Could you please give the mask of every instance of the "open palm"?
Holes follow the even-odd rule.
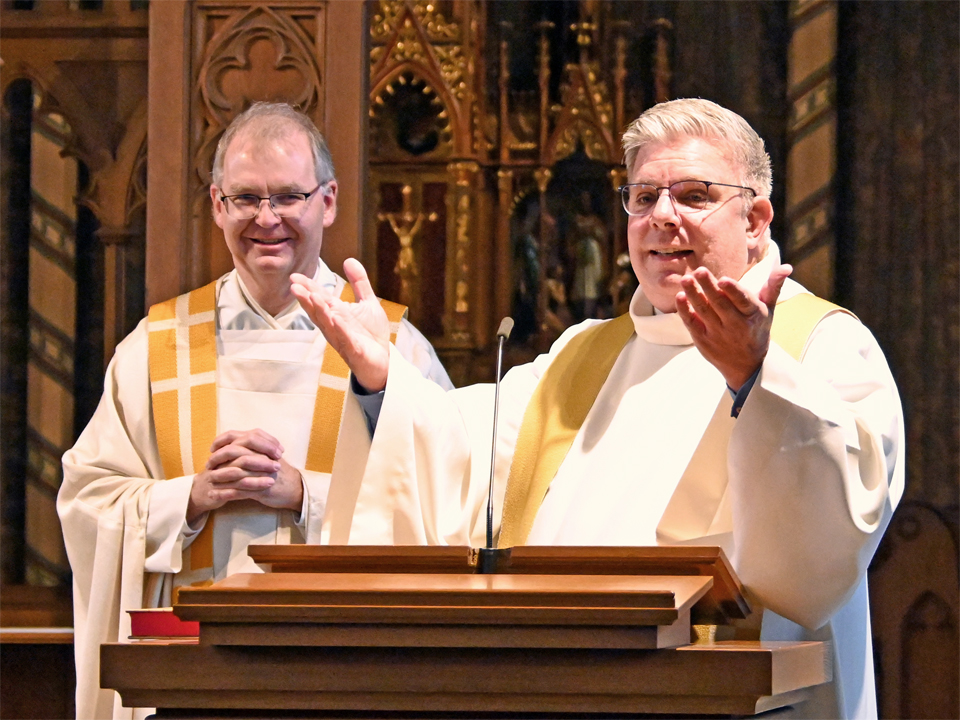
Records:
[[[306,276],[295,274],[291,276],[292,291],[305,311],[319,328],[327,340],[344,360],[357,380],[365,389],[375,392],[385,389],[389,362],[389,321],[372,288],[365,270],[358,260],[351,258],[344,262],[344,272],[354,291],[356,302],[344,302]]]

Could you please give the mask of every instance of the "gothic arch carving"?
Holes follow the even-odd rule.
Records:
[[[613,111],[605,85],[596,81],[596,70],[583,62],[567,66],[567,77],[562,89],[560,113],[553,131],[545,149],[545,164],[549,166],[572,154],[580,142],[589,158],[611,165],[619,162],[615,139],[611,130],[613,123]]]
[[[127,225],[129,218],[126,197],[139,147],[145,145],[147,118],[147,97],[142,97],[120,131],[114,128],[114,137],[119,136],[119,142],[111,139],[100,113],[96,112],[75,86],[69,80],[59,76],[53,78],[22,62],[4,84],[4,93],[13,81],[23,79],[30,81],[39,100],[35,101],[34,114],[47,115],[59,115],[68,129],[62,153],[83,162],[90,171],[89,185],[78,199],[79,203],[90,209],[103,226],[120,229]]]
[[[371,102],[375,102],[397,77],[409,72],[423,79],[443,102],[444,110],[449,115],[454,155],[467,156],[472,154],[470,66],[462,48],[462,34],[458,23],[447,21],[432,4],[409,3],[383,0],[371,23],[371,38],[375,46],[371,51]]]
[[[126,220],[130,221],[134,213],[145,209],[147,200],[147,139],[145,134],[130,172],[130,180],[126,200]]]
[[[408,91],[405,95],[418,106],[409,108],[397,107],[394,120],[398,123],[408,122],[419,123],[424,131],[429,130],[437,135],[434,146],[422,153],[427,158],[449,158],[454,148],[454,124],[451,118],[453,100],[444,84],[436,86],[432,80],[419,75],[423,68],[412,63],[400,63],[380,80],[370,95],[371,136],[376,139],[391,129],[383,126],[391,120],[385,117],[388,108],[395,104],[398,92]],[[389,150],[382,141],[371,146],[371,155],[389,155]],[[415,155],[422,154],[414,147],[399,148]],[[397,133],[400,128],[392,128]]]
[[[202,187],[206,186],[216,144],[223,130],[236,114],[252,102],[262,100],[285,100],[312,116],[322,115],[321,73],[317,60],[318,52],[317,43],[292,19],[265,6],[256,6],[245,12],[234,15],[207,43],[197,76],[196,93],[198,97],[197,146],[194,169]]]
[[[122,128],[115,122],[105,120],[103,113],[91,104],[90,100],[71,78],[59,70],[55,72],[45,72],[25,62],[20,62],[9,77],[10,81],[21,78],[30,80],[41,99],[40,105],[35,108],[35,112],[51,112],[63,116],[71,127],[72,133],[64,152],[80,160],[94,173],[108,167],[114,163],[118,136],[122,136]],[[61,64],[56,66],[62,70]]]
[[[141,166],[145,176],[147,119],[147,98],[143,98],[127,122],[124,133],[111,164],[91,174],[91,185],[80,201],[95,214],[103,227],[114,233],[129,226],[134,208],[131,204],[131,194],[138,181],[137,167]],[[145,190],[140,196],[139,205],[145,205]]]
[[[33,115],[57,115],[63,118],[63,123],[68,130],[64,138],[63,156],[68,155],[89,164],[91,153],[86,150],[86,145],[78,135],[76,128],[80,117],[69,105],[65,108],[60,99],[61,95],[71,96],[69,92],[57,87],[57,83],[23,62],[18,71],[4,87],[4,94],[13,81],[21,79],[28,80],[32,85],[34,97]]]
[[[956,662],[956,658],[942,655],[947,649],[956,652],[956,637],[960,606],[956,595],[958,550],[955,521],[930,504],[904,499],[898,508],[870,566],[869,587],[873,598],[871,614],[874,628],[899,628],[899,634],[876,646],[875,655],[879,700],[882,706],[904,713],[901,717],[933,717],[922,710],[928,698],[915,689],[937,687],[946,692],[950,688],[938,685],[944,678],[941,668]],[[922,557],[927,567],[943,568],[933,574],[916,561]]]
[[[907,611],[901,626],[901,646],[900,673],[904,681],[904,690],[900,700],[901,717],[933,717],[939,702],[938,697],[947,697],[951,706],[956,706],[958,693],[956,679],[942,672],[945,667],[956,667],[958,650],[956,645],[957,621],[956,608],[951,606],[947,601],[931,591],[926,591],[917,598]]]

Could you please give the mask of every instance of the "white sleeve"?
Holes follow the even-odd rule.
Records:
[[[743,583],[764,606],[811,629],[821,626],[855,591],[902,494],[904,482],[903,417],[897,389],[882,352],[870,332],[853,317],[840,312],[827,318],[815,329],[801,363],[772,342],[758,380],[748,396],[732,434],[728,460],[735,546],[732,560]]]
[[[297,527],[301,533],[304,543],[318,543],[331,483],[331,474],[300,469],[303,484],[304,496],[300,514],[296,522]]]
[[[131,493],[142,494],[140,523],[145,527],[146,553],[144,569],[150,572],[178,572],[182,565],[182,546],[195,536],[199,528],[191,530],[186,524],[186,510],[193,475],[161,481],[163,474],[154,431],[149,380],[147,323],[144,319],[131,334],[119,344],[105,375],[103,396],[93,416],[74,446],[63,457],[64,478],[58,498],[58,506],[66,538],[71,535],[71,529],[84,523],[83,517],[96,515],[128,499]],[[85,553],[77,547],[74,554],[81,558]],[[67,539],[68,554],[72,543]]]
[[[408,321],[404,318],[401,322],[396,341],[396,347],[400,354],[420,372],[422,376],[432,381],[447,391],[452,389],[453,385],[448,375],[430,342]]]
[[[343,540],[352,544],[462,544],[468,539],[460,520],[467,501],[461,494],[468,491],[471,451],[469,437],[457,404],[446,390],[423,376],[421,370],[403,358],[398,347],[391,347],[388,379],[380,414],[358,495],[353,504],[344,514],[352,516],[349,538]]]
[[[484,541],[491,458],[494,386],[486,383],[445,392],[438,384],[425,380],[421,371],[403,359],[397,347],[391,349],[387,386],[358,498],[346,514],[352,513],[352,526],[348,537],[340,541],[358,544],[415,544],[482,545]],[[509,370],[501,384],[496,453],[494,533],[498,533],[505,487],[524,412],[539,379],[559,349],[588,323],[568,331],[552,348],[550,354]]]
[[[146,531],[146,548],[145,569],[150,572],[178,572],[182,566],[182,552],[196,537],[205,525],[208,515],[204,514],[196,527],[191,527],[185,520],[194,474],[154,483],[150,490]]]
[[[342,502],[334,500],[332,511],[330,504],[331,475],[299,468],[303,480],[304,500],[296,525],[306,543],[330,542],[329,536],[332,531],[335,539],[339,538],[338,534],[328,528],[339,523],[324,522],[328,511],[342,517],[343,511]],[[397,355],[400,362],[420,376],[417,380],[443,392],[453,387],[430,342],[407,321],[403,319],[397,334],[396,345],[391,347],[391,353]],[[377,417],[370,418],[365,415],[366,410],[351,390],[347,400],[341,425],[339,442],[355,456],[366,455],[366,448],[361,449],[370,439],[369,429],[371,424],[376,425]],[[356,460],[356,456],[349,461],[338,451],[335,472],[341,479],[344,472],[348,475],[353,474],[345,468]],[[362,417],[363,425],[362,439],[353,420]],[[343,517],[343,521],[349,526],[352,522]],[[325,524],[328,529],[325,537],[324,530]],[[350,515],[353,510],[348,510],[345,514]],[[369,544],[377,544],[371,539]]]

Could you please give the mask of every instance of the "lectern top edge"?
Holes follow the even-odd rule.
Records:
[[[722,549],[716,546],[679,545],[639,547],[617,546],[518,546],[510,549],[509,562],[497,571],[509,574],[545,575],[568,575],[711,576],[714,584],[695,609],[695,623],[722,624],[747,617],[750,609],[742,587]],[[366,573],[477,574],[477,549],[462,546],[251,545],[248,551],[253,560],[269,572],[298,573]]]

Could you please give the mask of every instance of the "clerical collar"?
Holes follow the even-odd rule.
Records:
[[[643,293],[642,287],[638,287],[630,303],[629,311],[638,337],[655,344],[666,345],[691,345],[693,341],[679,314],[675,312],[663,313],[655,309]],[[764,257],[744,274],[740,281],[743,286],[755,293],[759,292],[774,267],[780,263],[780,254],[777,245],[770,239]]]
[[[275,316],[263,309],[243,282],[235,269],[225,277],[219,294],[218,311],[220,328],[226,330],[272,329],[283,330],[316,330],[315,325],[295,300]],[[321,260],[313,279],[331,292],[335,292],[338,283],[337,277]]]
[[[629,310],[637,336],[653,344],[666,345],[692,345],[692,338],[683,323],[678,313],[663,313],[655,309],[643,293],[641,288],[637,289],[631,302]]]

